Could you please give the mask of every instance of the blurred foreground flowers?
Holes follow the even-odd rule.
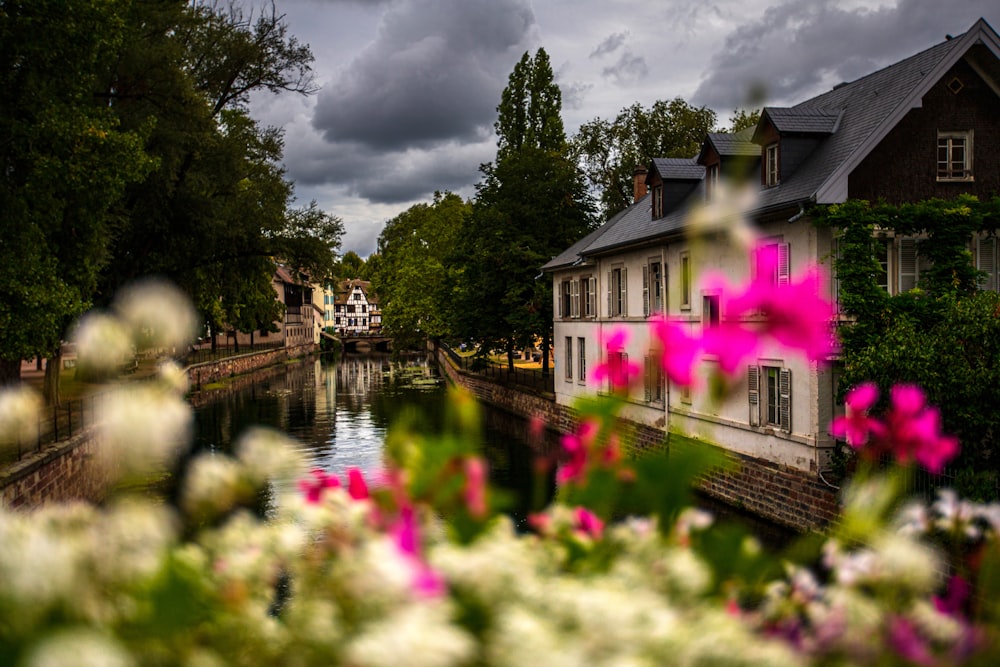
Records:
[[[939,467],[958,447],[940,432],[937,414],[912,387],[893,389],[892,412],[883,420],[867,415],[875,400],[871,387],[851,393],[849,414],[831,426],[853,446],[896,453],[902,464],[881,472],[865,467],[844,491],[842,519],[824,536],[808,536],[783,554],[768,553],[753,536],[692,508],[692,483],[727,462],[714,449],[671,442],[666,454],[629,459],[620,450],[625,436],[617,417],[626,400],[616,392],[580,401],[578,428],[564,437],[557,499],[529,516],[530,531],[520,533],[504,511],[504,497],[488,485],[486,463],[479,452],[479,410],[470,395],[455,390],[445,431],[427,435],[400,423],[386,439],[384,471],[369,478],[352,469],[342,479],[323,470],[306,471],[283,434],[261,429],[246,434],[231,454],[200,454],[189,463],[175,507],[145,494],[118,494],[102,506],[52,505],[26,512],[0,512],[0,665],[349,665],[353,666],[612,665],[991,664],[1000,656],[996,644],[1000,606],[1000,506],[967,504],[947,491],[931,504],[907,500],[910,463]],[[165,366],[155,381],[109,397],[105,420],[110,462],[133,474],[168,465],[188,445],[190,416],[176,368]],[[691,355],[711,342],[677,337],[665,321],[659,324],[664,364],[677,382],[687,378]],[[781,320],[765,333],[801,345],[804,355],[825,354],[814,331]],[[34,401],[20,393],[0,395],[4,431],[23,428]],[[128,348],[110,316],[101,316],[89,336]],[[616,386],[629,381],[630,369],[612,365],[595,371]],[[154,337],[156,326],[144,317],[140,335]],[[259,511],[261,497],[274,498],[267,513]],[[793,289],[815,281],[809,273]]]

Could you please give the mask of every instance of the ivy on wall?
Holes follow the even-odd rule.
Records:
[[[996,499],[1000,466],[1000,326],[1000,294],[977,289],[984,274],[975,268],[972,240],[977,233],[997,236],[1000,229],[1000,196],[981,201],[972,195],[962,195],[950,200],[936,199],[897,205],[853,199],[841,204],[814,207],[812,211],[815,224],[834,228],[838,246],[834,265],[838,279],[840,309],[851,321],[840,329],[842,352],[841,397],[851,387],[868,380],[878,383],[884,401],[892,383],[913,382],[923,386],[930,403],[940,406],[945,430],[959,435],[964,451],[956,465],[956,478],[947,480],[964,494],[983,499]],[[915,249],[923,264],[917,288],[891,297],[879,284],[878,244],[888,237],[919,237]]]

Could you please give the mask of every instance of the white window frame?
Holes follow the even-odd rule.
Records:
[[[647,316],[665,313],[663,294],[664,295],[662,262],[660,258],[650,258],[643,267],[643,315]]]
[[[646,355],[644,358],[644,399],[646,403],[663,404],[665,400],[665,378],[662,366],[658,355]]]
[[[573,336],[565,336],[565,344],[566,348],[564,354],[565,369],[564,373],[564,377],[567,382],[572,382],[573,378]]]
[[[711,200],[719,186],[720,179],[721,165],[717,163],[707,166],[706,171],[706,200]]]
[[[578,384],[586,384],[586,372],[587,368],[586,359],[586,337],[578,337],[577,342],[578,368]]]
[[[627,300],[627,268],[623,265],[615,265],[608,272],[607,299],[608,317],[628,317]]]
[[[574,319],[579,319],[581,311],[580,304],[580,279],[570,280],[570,317]]]
[[[680,306],[681,310],[691,310],[692,273],[691,260],[689,251],[682,251],[680,254],[679,268],[680,274],[679,284],[681,293],[680,298]]]
[[[584,297],[583,295],[584,303],[583,316],[592,319],[597,317],[596,293],[597,289],[596,284],[596,277],[592,276],[581,278],[583,284]]]
[[[765,159],[764,163],[765,171],[765,186],[770,187],[777,186],[780,182],[779,155],[779,145],[777,141],[768,145],[765,149]]]
[[[937,131],[937,158],[936,173],[938,182],[969,182],[974,181],[973,170],[973,130],[963,131]],[[955,153],[961,150],[961,159],[956,159]]]
[[[998,258],[997,253],[998,245],[996,236],[978,236],[975,244],[976,258],[976,268],[987,275],[979,277],[978,289],[996,291],[1000,290],[1000,275],[998,275]]]
[[[762,360],[759,365],[748,365],[747,383],[748,390],[749,422],[751,426],[774,428],[786,433],[791,433],[792,397],[791,371],[779,361]]]

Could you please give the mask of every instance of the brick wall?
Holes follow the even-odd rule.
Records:
[[[813,474],[730,452],[725,452],[735,465],[733,472],[715,474],[702,482],[701,491],[714,498],[773,522],[797,530],[820,530],[838,517],[839,507],[837,490],[825,484]],[[450,381],[466,388],[482,402],[525,417],[541,416],[551,430],[561,433],[570,432],[574,427],[577,417],[571,408],[557,404],[553,399],[497,385],[475,375],[456,368],[444,352],[439,350],[437,357],[439,366]],[[626,435],[623,440],[627,453],[634,456],[664,448],[665,431],[623,419]]]
[[[7,467],[0,467],[0,508],[34,507],[47,502],[59,502],[72,500],[99,501],[103,498],[110,481],[109,471],[97,463],[97,449],[99,445],[93,436],[93,430],[89,429],[68,440],[49,446]],[[215,362],[208,362],[190,367],[188,373],[192,388],[226,377],[244,374],[288,359],[312,353],[314,347],[312,343],[287,349],[283,348],[260,353],[250,354]],[[192,403],[198,403],[197,393],[192,399]]]
[[[93,437],[93,431],[87,430],[69,440],[52,445],[0,470],[0,507],[11,509],[22,507],[34,507],[50,502],[61,502],[73,500],[101,501],[109,484],[109,470],[104,466],[98,465],[96,456],[98,444]]]

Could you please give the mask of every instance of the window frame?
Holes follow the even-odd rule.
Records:
[[[653,219],[658,219],[663,217],[664,213],[664,191],[663,184],[661,183],[653,186],[652,195],[652,215]]]
[[[776,141],[767,145],[764,150],[764,183],[765,187],[773,187],[780,184],[780,157],[779,142]]]
[[[578,337],[577,342],[577,348],[578,364],[577,368],[578,384],[586,384],[586,371],[587,367],[586,360],[586,337]]]
[[[596,277],[592,276],[587,276],[580,279],[584,283],[582,291],[582,297],[584,301],[583,313],[583,317],[591,319],[597,318],[596,291]]]
[[[680,260],[679,264],[680,278],[679,282],[681,294],[680,305],[680,310],[691,310],[692,272],[690,251],[682,251],[679,256]]]
[[[564,355],[565,368],[564,375],[565,382],[573,382],[573,336],[565,336],[565,343],[566,349]]]
[[[617,264],[612,266],[608,273],[607,299],[608,313],[609,317],[628,317],[627,298],[627,268],[622,264]]]
[[[792,429],[792,394],[791,371],[781,361],[771,360],[761,360],[759,365],[748,365],[747,376],[749,416],[749,426],[778,430],[790,434]]]
[[[974,182],[973,161],[973,129],[958,131],[938,131],[937,136],[936,159],[936,182]],[[960,162],[954,159],[953,151],[960,147],[962,152],[961,169],[955,169],[955,165]],[[946,159],[942,160],[942,150],[944,150]]]

